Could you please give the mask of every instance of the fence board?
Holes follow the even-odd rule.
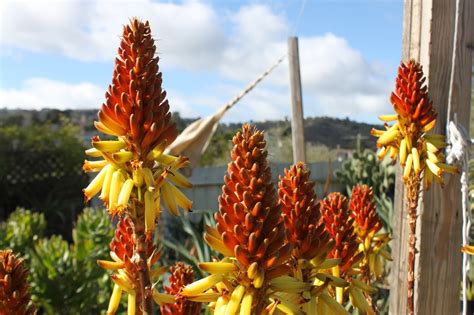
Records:
[[[193,173],[189,180],[193,183],[193,188],[189,189],[183,190],[193,201],[193,208],[204,210],[209,209],[218,210],[218,197],[221,193],[221,188],[224,183],[223,178],[226,173],[226,166],[219,167],[211,167],[197,168],[193,169]],[[322,196],[329,169],[328,163],[311,163],[307,165],[311,171],[311,180],[315,182],[316,190],[318,197]],[[278,175],[283,173],[284,168],[291,164],[279,163],[271,163],[270,166],[272,170],[272,181],[276,184],[278,180]],[[330,191],[344,191],[344,187],[338,183],[333,175],[333,170],[340,168],[340,162],[332,162],[331,181]]]

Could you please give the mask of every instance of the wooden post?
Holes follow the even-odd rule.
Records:
[[[429,88],[430,96],[438,113],[437,125],[435,133],[445,134],[447,122],[456,118],[457,122],[469,130],[472,52],[468,47],[474,40],[474,3],[470,0],[405,0],[404,5],[403,34],[403,60],[415,59],[423,65]],[[415,314],[459,314],[460,298],[461,252],[461,226],[462,222],[460,178],[458,175],[445,175],[446,184],[444,188],[434,185],[429,191],[424,193],[418,209],[419,213],[417,235],[419,253],[416,258],[415,275]],[[390,282],[390,313],[395,315],[406,314],[408,234],[408,226],[406,218],[406,205],[404,199],[404,188],[399,167],[397,174],[395,201],[393,255],[394,259]]]
[[[302,98],[302,93],[300,69],[299,59],[298,42],[297,37],[290,37],[288,40],[288,52],[290,76],[291,97],[292,111],[292,121],[291,119],[292,131],[293,157],[294,164],[299,161],[306,162],[304,135],[303,105]]]

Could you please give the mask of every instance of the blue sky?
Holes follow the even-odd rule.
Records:
[[[359,121],[376,122],[376,115],[390,110],[388,98],[400,59],[403,5],[401,0],[362,0],[222,1],[174,1],[128,0],[46,1],[7,0],[0,3],[0,107],[39,109],[45,107],[60,108],[99,108],[106,88],[110,81],[116,49],[123,24],[133,15],[150,21],[161,60],[160,64],[172,109],[179,111],[183,117],[196,117],[210,114],[237,94],[286,52],[286,40],[289,35],[299,36],[303,86],[304,110],[306,116],[330,116],[342,118],[349,117]],[[290,100],[288,84],[288,67],[286,59],[267,79],[225,115],[224,121],[238,121],[280,119],[290,116]]]

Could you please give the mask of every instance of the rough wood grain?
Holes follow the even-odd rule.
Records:
[[[472,52],[468,47],[473,35],[474,4],[469,0],[458,0],[459,8],[455,1],[433,0],[426,1],[418,0],[405,0],[403,40],[403,60],[413,58],[423,64],[428,80],[430,95],[439,114],[436,132],[445,134],[447,120],[457,118],[457,122],[469,130]],[[459,251],[461,244],[461,202],[459,176],[447,176],[445,188],[434,187],[422,197],[424,201],[419,210],[419,228],[417,232],[419,253],[416,264],[415,310],[417,314],[459,314],[459,300],[461,261],[462,256]],[[404,196],[403,187],[397,179],[395,207],[393,255],[396,259],[392,267],[390,314],[406,314],[406,274],[407,228],[405,206],[402,200]],[[455,41],[455,29],[458,34]]]
[[[303,108],[302,93],[300,69],[298,43],[297,37],[290,37],[288,40],[288,51],[291,94],[292,116],[291,125],[292,129],[293,159],[295,163],[299,161],[306,162],[304,135],[303,114]]]

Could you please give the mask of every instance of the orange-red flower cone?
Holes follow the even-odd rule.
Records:
[[[336,192],[330,194],[321,201],[321,207],[322,219],[325,225],[326,230],[334,240],[335,244],[329,255],[330,258],[342,259],[339,265],[341,274],[342,275],[352,267],[359,257],[356,253],[358,249],[357,236],[354,231],[353,220],[350,216],[349,204],[347,198],[340,193]]]
[[[382,223],[377,213],[373,192],[372,188],[366,185],[357,185],[353,187],[350,202],[350,206],[351,216],[354,220],[354,225],[357,236],[357,240],[359,244],[359,248],[363,252],[364,256],[358,266],[361,271],[361,277],[356,281],[360,280],[369,286],[373,281],[381,278],[384,272],[385,260],[391,260],[391,256],[386,250],[386,246],[390,240],[389,233],[375,234],[382,229]],[[370,308],[375,312],[375,306],[372,302],[371,294],[375,293],[375,288],[370,288],[366,291],[364,295]],[[354,292],[354,287],[351,291]]]
[[[112,82],[106,93],[106,100],[98,114],[99,120],[96,125],[99,130],[110,135],[125,137],[131,151],[143,159],[152,148],[163,142],[170,144],[176,137],[175,125],[170,123],[169,103],[166,99],[166,93],[162,88],[162,76],[159,70],[155,44],[148,21],[143,23],[137,19],[132,19],[129,25],[124,26],[123,34],[118,51],[118,56],[115,60]]]
[[[382,223],[379,216],[378,216],[372,188],[366,185],[357,185],[353,187],[350,202],[350,214],[355,222],[354,226],[359,237],[364,238],[371,233],[373,235],[379,231],[382,227]]]
[[[244,125],[241,130],[232,139],[234,146],[231,152],[231,161],[228,165],[228,173],[224,178],[225,183],[222,189],[222,194],[219,198],[219,210],[215,216],[217,223],[216,229],[207,226],[205,239],[211,247],[224,254],[225,258],[221,261],[200,264],[201,269],[212,275],[187,286],[182,292],[183,296],[194,297],[207,293],[218,292],[220,296],[212,306],[216,314],[259,314],[269,305],[280,307],[287,302],[282,298],[277,298],[273,295],[278,292],[284,281],[278,281],[274,278],[290,273],[289,267],[285,264],[291,256],[291,245],[285,242],[286,236],[280,208],[276,201],[275,189],[271,182],[271,174],[267,162],[266,144],[263,133],[248,125]]]
[[[357,241],[357,236],[354,230],[354,221],[350,216],[349,204],[347,198],[340,193],[335,192],[330,194],[321,201],[321,207],[322,219],[325,225],[326,230],[331,235],[335,242],[333,249],[329,254],[329,258],[333,258],[340,259],[339,265],[333,267],[331,271],[334,276],[343,278],[348,281],[353,282],[354,280],[351,268],[356,266],[363,257],[364,253],[359,251],[359,245]],[[360,289],[353,287],[352,283],[347,290],[351,299],[353,306],[358,308],[364,312],[370,312],[370,308],[363,297]],[[344,288],[336,287],[333,293],[338,303],[343,304],[345,300]]]
[[[194,274],[193,270],[191,266],[186,266],[183,262],[179,262],[170,268],[171,274],[169,278],[169,286],[164,286],[165,292],[168,294],[177,296],[176,302],[172,304],[166,304],[162,306],[160,310],[162,315],[196,315],[200,314],[201,308],[201,303],[194,302],[186,300],[185,298],[179,295],[179,294],[184,287],[194,281]]]
[[[128,308],[133,310],[139,314],[142,310],[141,302],[143,292],[140,289],[142,285],[141,281],[140,272],[141,265],[137,261],[134,255],[137,245],[133,222],[129,217],[121,217],[118,222],[114,237],[110,243],[110,254],[113,261],[97,260],[98,265],[104,269],[113,270],[112,279],[115,286],[108,306],[107,314],[115,314],[119,306],[120,300],[122,293],[128,293]],[[158,260],[160,256],[151,239],[146,242],[146,259],[147,273],[151,274],[156,271],[151,268]]]
[[[228,175],[224,177],[225,184],[222,188],[223,192],[219,199],[219,211],[215,217],[217,224],[217,230],[222,237],[223,242],[229,250],[233,251],[242,268],[246,268],[252,263],[256,262],[262,270],[270,271],[278,267],[289,258],[290,250],[290,245],[283,245],[285,238],[285,232],[283,222],[279,222],[281,211],[275,200],[275,191],[271,179],[270,169],[267,164],[267,154],[263,133],[248,125],[244,125],[241,132],[236,133],[233,139],[234,147],[231,153],[232,162],[228,164]]]
[[[117,216],[131,228],[125,228],[125,233],[118,235],[128,241],[124,268],[118,268],[117,264],[104,262],[102,265],[119,270],[112,276],[116,284],[109,309],[116,310],[122,290],[128,291],[129,299],[129,315],[139,312],[153,313],[153,299],[159,304],[165,301],[171,301],[167,295],[161,295],[152,288],[150,279],[151,267],[150,261],[156,262],[156,259],[151,259],[148,244],[152,239],[156,221],[160,217],[162,204],[174,215],[179,215],[179,208],[190,210],[193,203],[178,189],[191,187],[189,180],[179,173],[179,169],[189,165],[187,158],[170,156],[164,153],[165,149],[176,137],[176,129],[170,120],[171,116],[166,95],[162,88],[162,76],[159,70],[155,44],[149,24],[134,18],[124,28],[113,73],[112,82],[105,95],[106,99],[98,114],[99,121],[94,123],[98,130],[110,136],[115,136],[114,140],[102,140],[98,137],[92,137],[92,149],[86,150],[86,154],[95,160],[85,160],[83,168],[85,172],[99,172],[84,190],[86,202],[98,194],[112,217]],[[123,250],[122,245],[115,245],[119,252]]]
[[[27,281],[28,272],[25,266],[24,260],[19,258],[13,254],[11,250],[0,250],[0,314],[13,314],[11,315],[35,314],[35,309],[31,302],[29,292],[29,287]]]
[[[292,244],[293,248],[293,256],[297,259],[312,259],[317,255],[328,251],[333,245],[329,235],[325,230],[324,224],[320,221],[321,216],[320,211],[320,205],[314,190],[314,183],[309,179],[310,175],[310,171],[305,167],[304,163],[300,162],[295,165],[292,165],[290,169],[285,169],[284,176],[280,176],[278,193],[280,203],[282,207],[282,217],[285,225],[288,242]]]

